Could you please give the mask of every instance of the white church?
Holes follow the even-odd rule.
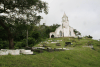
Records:
[[[55,31],[56,32],[50,32],[49,36],[50,34],[50,39],[53,35],[53,37],[76,37],[75,32],[74,34],[74,29],[73,28],[69,26],[69,22],[68,18],[64,12],[64,14],[62,18],[62,25],[58,27]]]

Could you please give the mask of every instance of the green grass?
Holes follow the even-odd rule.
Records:
[[[100,53],[91,49],[87,48],[78,48],[80,49],[75,49],[66,51],[54,52],[46,52],[35,55],[22,55],[14,56],[10,55],[6,56],[0,56],[0,67],[100,67]]]
[[[77,47],[88,46],[86,45],[91,44],[96,45],[96,44],[100,45],[100,41],[95,40],[87,38],[88,39],[81,38],[83,39],[74,38],[70,38],[66,37],[68,38],[50,38],[45,41],[50,43],[46,43],[46,46],[50,46],[52,48],[63,48],[65,46],[65,42],[73,42],[71,43],[73,43],[72,48],[73,46]],[[58,42],[62,45],[60,46],[56,46],[56,43],[52,43],[49,41],[47,40],[51,40],[56,42],[58,40],[63,40]],[[39,47],[39,45],[35,45],[35,47]],[[41,45],[46,42],[42,42],[44,43],[40,43]],[[74,42],[71,41],[77,41],[75,42]],[[67,48],[67,47],[66,46],[66,48]]]
[[[70,47],[65,47],[68,48],[73,48],[72,50],[61,51],[47,52],[46,51],[42,53],[38,53],[35,55],[19,55],[15,56],[11,55],[4,56],[0,56],[0,67],[100,67],[100,46],[99,48],[100,42],[96,41],[97,40],[87,39],[79,39],[81,40],[70,38],[71,39],[69,40],[69,38],[55,38],[52,40],[64,40],[59,42],[62,44],[61,47],[64,47],[65,43],[64,45],[64,42],[69,41],[70,41],[75,40],[77,43],[78,45],[76,45],[76,43],[74,42],[73,41],[73,45],[75,45],[77,46],[73,47],[74,46]],[[96,50],[93,50],[87,47],[81,47],[87,45],[88,43],[88,41],[92,41],[90,42],[95,45],[93,45],[95,49]],[[55,44],[46,44],[49,45],[54,48],[58,48],[59,47],[55,46]],[[48,40],[50,40],[49,38]],[[38,46],[37,44],[36,46]]]

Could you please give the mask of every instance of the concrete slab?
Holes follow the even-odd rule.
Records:
[[[43,47],[37,47],[37,49],[46,49]]]
[[[0,50],[0,55],[8,55],[8,51],[6,50]]]
[[[50,42],[53,43],[59,43],[57,42]]]
[[[30,50],[20,50],[22,54],[32,54],[34,53]]]
[[[33,54],[33,52],[24,52],[22,53],[28,55],[29,54]]]
[[[20,55],[20,50],[7,50],[9,54],[14,55]]]
[[[36,47],[32,47],[33,50],[38,48]]]
[[[63,49],[61,48],[55,48],[58,49]]]

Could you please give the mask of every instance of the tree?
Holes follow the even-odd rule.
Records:
[[[78,35],[76,36],[81,35],[81,33],[75,29],[74,30],[75,35]]]
[[[2,15],[1,17],[0,15],[0,24],[5,30],[8,36],[9,44],[9,48],[12,49],[14,48],[14,44],[13,41],[15,36],[19,34],[21,33],[19,32],[25,31],[27,31],[25,30],[29,28],[28,27],[33,25],[34,24],[40,23],[39,22],[41,18],[41,16],[37,16],[37,15],[36,11],[37,12],[41,13],[44,9],[44,13],[48,14],[46,13],[48,13],[47,4],[46,2],[42,2],[41,0],[0,0],[0,4],[3,5],[3,8],[0,9],[0,13],[3,13],[7,15],[7,16]]]

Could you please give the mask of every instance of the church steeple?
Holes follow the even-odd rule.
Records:
[[[64,11],[64,14],[62,18],[63,23],[64,22],[68,21],[68,17],[66,15]]]
[[[67,17],[65,13],[65,11],[63,17]]]

